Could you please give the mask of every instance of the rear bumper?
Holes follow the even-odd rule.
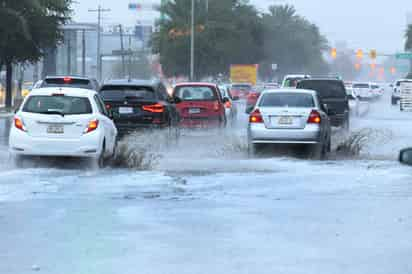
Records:
[[[85,157],[96,157],[101,154],[103,140],[103,136],[97,131],[80,137],[76,139],[51,138],[41,137],[33,137],[26,133],[13,128],[10,134],[9,149],[10,153],[16,155],[39,156]]]
[[[303,129],[267,129],[264,124],[249,124],[248,131],[249,143],[261,143],[284,144],[316,144],[320,142],[320,129],[318,125],[308,125]]]

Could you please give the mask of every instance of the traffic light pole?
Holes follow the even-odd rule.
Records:
[[[195,1],[193,0],[191,2],[191,34],[190,57],[190,80],[193,81],[194,81],[194,65],[195,59],[194,61],[195,55],[195,50],[194,52],[195,42]]]

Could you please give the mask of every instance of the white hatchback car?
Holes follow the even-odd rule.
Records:
[[[9,151],[17,163],[22,156],[83,157],[91,158],[101,167],[106,159],[114,155],[116,147],[117,135],[117,130],[102,100],[96,91],[76,88],[40,88],[32,91],[24,100],[21,106],[17,111],[11,127],[9,142]]]

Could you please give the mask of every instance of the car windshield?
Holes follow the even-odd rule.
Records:
[[[314,101],[313,96],[309,94],[297,93],[268,93],[263,95],[258,106],[263,107],[275,107],[296,108],[313,108],[315,105]]]
[[[71,115],[92,114],[92,108],[89,99],[84,97],[60,96],[30,96],[26,102],[22,110],[25,112],[43,114],[54,114]]]
[[[362,89],[366,89],[370,88],[370,85],[368,84],[363,84],[359,83],[361,84],[353,84],[353,88]]]
[[[218,98],[214,88],[212,88],[208,86],[180,86],[175,88],[174,96],[175,96],[179,98],[184,101],[216,101]]]
[[[100,94],[104,100],[115,101],[133,100],[152,100],[156,98],[155,92],[154,92],[153,88],[144,86],[131,86],[127,85],[123,86],[119,85],[108,85],[101,88]]]
[[[338,81],[320,80],[306,80],[304,81],[303,81],[298,84],[298,88],[311,90],[315,90],[321,98],[339,98],[346,97],[346,91],[344,87],[343,83],[342,83]]]
[[[46,79],[42,81],[41,86],[42,88],[49,87],[65,87],[78,88],[89,89],[93,89],[93,86],[90,80],[84,79],[69,78],[65,78],[61,77],[63,78],[46,78]]]

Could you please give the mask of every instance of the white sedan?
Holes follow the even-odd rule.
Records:
[[[9,150],[17,165],[23,156],[82,157],[90,158],[97,163],[99,167],[103,166],[104,160],[114,155],[116,147],[117,130],[102,100],[96,91],[74,88],[41,88],[33,90],[26,98],[21,106],[17,111],[11,127],[9,142]]]

